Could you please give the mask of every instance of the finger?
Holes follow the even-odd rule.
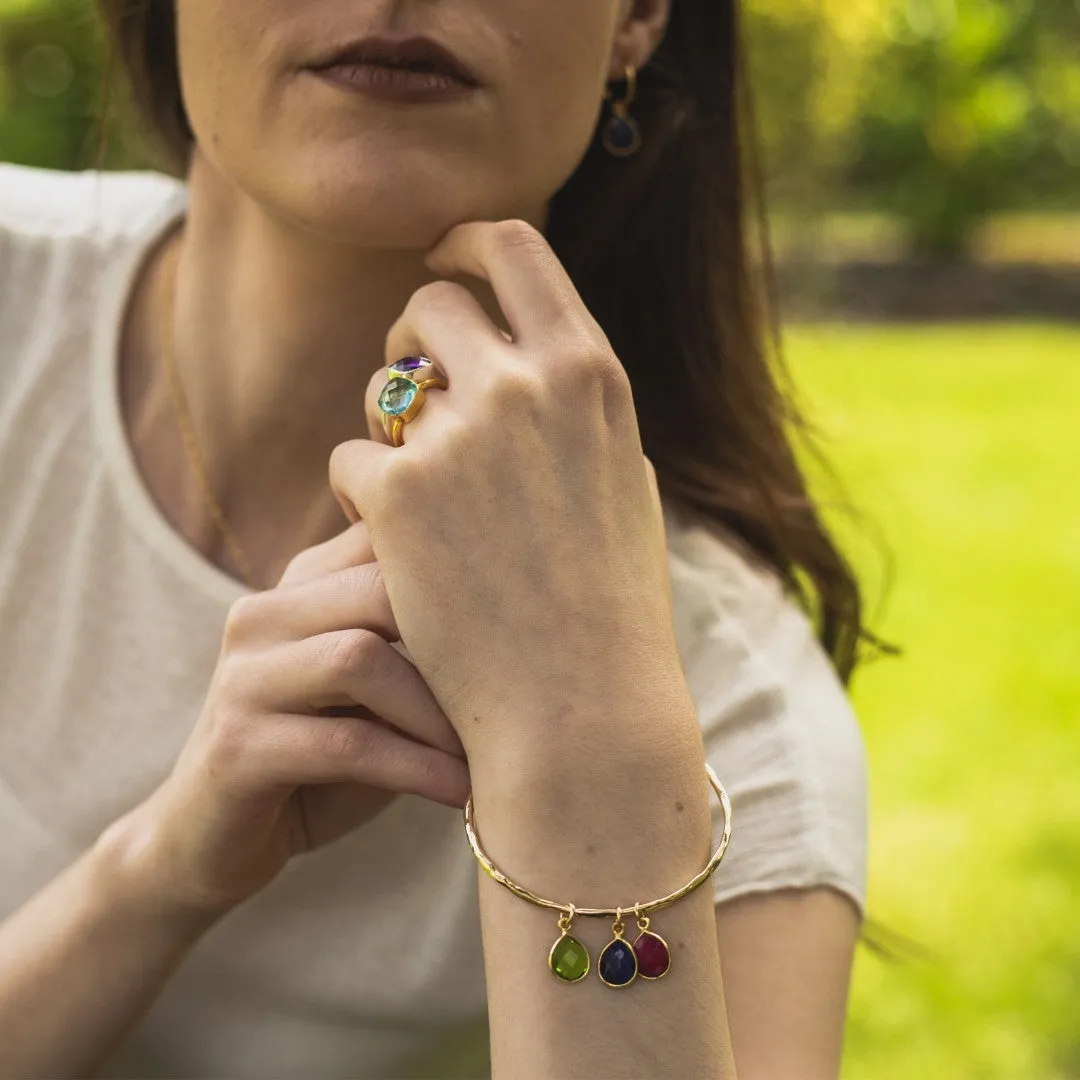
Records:
[[[336,446],[331,456],[329,469],[330,485],[339,503],[349,519],[355,523],[365,518],[373,518],[372,510],[376,494],[381,488],[383,472],[391,460],[390,455],[397,453],[399,449],[367,439],[357,439]]]
[[[367,527],[363,522],[356,522],[330,540],[303,550],[290,561],[277,586],[295,586],[314,581],[329,574],[374,561],[375,557]]]
[[[398,793],[419,795],[453,807],[463,806],[469,785],[467,762],[441,750],[409,740],[375,722],[348,717],[314,718],[286,715],[263,717],[249,728],[246,740],[235,758],[234,773],[245,786],[319,784],[352,781]]]
[[[445,371],[452,386],[467,387],[477,359],[506,347],[505,338],[474,295],[462,284],[440,280],[428,284],[414,292],[404,310],[388,333],[386,341],[386,361],[388,365],[407,355],[424,355],[436,361]]]
[[[243,600],[230,611],[227,632],[229,645],[293,642],[326,633],[350,629],[370,629],[389,641],[401,640],[397,624],[384,584],[381,567],[373,560],[328,573],[313,580],[293,585],[285,584]]]
[[[408,356],[422,355],[432,359],[444,372],[450,385],[447,390],[433,389],[424,392],[427,399],[441,399],[441,395],[454,393],[470,397],[470,386],[475,383],[486,357],[495,355],[494,349],[506,350],[506,335],[496,326],[475,296],[463,285],[441,280],[427,284],[413,293],[404,311],[388,332],[385,349],[387,367]],[[372,376],[365,395],[365,408],[370,436],[379,443],[389,443],[379,402],[390,376],[384,367]],[[429,400],[425,400],[423,408],[430,408]]]
[[[409,737],[452,754],[464,755],[460,739],[417,668],[378,634],[370,630],[354,629],[327,633],[267,650],[258,659],[246,659],[243,675],[244,685],[234,688],[244,698],[271,712],[310,713],[334,707],[361,706]]]
[[[566,271],[542,234],[528,223],[516,219],[497,222],[469,222],[453,227],[426,256],[426,264],[437,273],[448,276],[468,274],[489,282],[507,321],[515,342],[529,343],[547,340],[556,328],[565,323],[590,325],[594,322]]]

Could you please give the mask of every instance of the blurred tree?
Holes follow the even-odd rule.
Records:
[[[0,159],[44,167],[87,168],[96,166],[103,105],[105,50],[103,34],[90,0],[0,0]],[[105,164],[116,168],[139,163],[142,159],[131,141],[131,126],[121,114],[109,116],[106,127],[110,152]]]
[[[795,193],[802,204],[809,187],[828,188],[822,183],[846,165],[850,152],[851,133],[859,117],[863,89],[869,70],[887,37],[884,13],[895,0],[747,0],[747,35],[760,132],[769,162],[771,194],[785,202]]]
[[[899,215],[908,222],[915,250],[923,254],[952,259],[962,254],[973,225],[993,211],[1033,207],[1041,202],[1076,203],[1075,174],[1080,162],[1080,4],[1075,0],[905,0],[889,13],[889,42],[870,67],[845,178],[846,188],[871,207]]]

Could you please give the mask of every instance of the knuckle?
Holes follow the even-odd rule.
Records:
[[[564,391],[602,401],[606,412],[611,411],[616,412],[632,404],[631,387],[627,373],[608,345],[587,338],[557,367]]]
[[[348,567],[343,573],[343,585],[353,593],[362,592],[368,595],[373,595],[381,599],[387,595],[381,568],[377,562],[368,562]]]
[[[233,710],[246,701],[251,682],[247,664],[242,662],[235,656],[226,656],[220,660],[215,675],[214,695],[216,701],[220,701],[226,710]]]
[[[355,440],[342,443],[335,446],[331,453],[329,461],[329,474],[332,483],[336,482],[341,483],[344,478],[348,476],[352,468],[356,448]]]
[[[331,678],[339,680],[351,678],[373,665],[382,640],[375,632],[363,629],[354,629],[332,635],[326,646],[322,662],[324,667]]]
[[[367,563],[347,569],[344,573],[342,586],[350,597],[363,597],[365,613],[375,622],[375,628],[382,630],[396,630],[396,625],[382,570],[378,563]]]
[[[379,489],[372,500],[377,502],[379,515],[386,520],[400,520],[399,514],[406,516],[422,497],[429,478],[427,463],[416,454],[392,454],[382,470]]]
[[[265,601],[259,592],[241,597],[233,603],[226,617],[223,639],[223,644],[226,650],[230,650],[252,636],[253,632],[263,624],[265,619]]]
[[[625,369],[613,354],[608,353],[605,357],[598,359],[594,365],[594,377],[600,388],[605,401],[609,407],[615,406],[617,410],[633,411],[633,398],[631,385]]]
[[[516,411],[536,405],[546,397],[547,388],[538,373],[521,366],[503,369],[488,383],[485,394],[489,407],[499,411],[510,409]]]
[[[592,336],[582,335],[575,350],[575,361],[573,365],[576,374],[582,381],[597,382],[603,385],[616,385],[626,380],[625,371],[606,343],[597,341]]]
[[[447,785],[448,760],[439,755],[429,754],[418,755],[410,770],[410,783],[411,793],[423,796],[428,796],[433,792],[441,791]]]
[[[505,250],[533,252],[547,249],[547,243],[542,234],[532,224],[520,219],[506,219],[492,225],[492,233],[495,244]]]
[[[365,758],[370,752],[376,733],[372,726],[362,721],[352,719],[326,720],[326,725],[319,733],[319,738],[325,751],[334,758],[355,760]]]
[[[366,522],[360,521],[351,526],[347,532],[344,541],[347,546],[347,557],[357,564],[363,564],[371,561],[374,557],[371,541],[369,528]]]
[[[231,704],[220,709],[216,715],[212,734],[209,744],[208,758],[215,769],[228,772],[233,771],[249,752],[252,730],[251,715],[245,710]]]
[[[289,560],[279,580],[279,584],[286,585],[305,580],[314,575],[316,557],[312,549],[305,549],[294,556]]]
[[[425,284],[415,291],[410,299],[409,306],[419,310],[440,309],[455,306],[459,303],[464,287],[455,283],[445,280],[437,280]]]

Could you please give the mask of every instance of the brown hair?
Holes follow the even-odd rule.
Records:
[[[798,437],[812,451],[810,433],[791,400],[789,379],[780,359],[770,265],[760,188],[737,1],[675,0],[667,33],[652,60],[641,73],[633,111],[645,141],[635,157],[613,158],[595,140],[582,163],[552,203],[547,235],[630,376],[645,450],[655,466],[662,495],[699,521],[741,541],[749,553],[769,566],[815,620],[820,640],[845,684],[851,679],[861,638],[888,649],[863,627],[857,579],[820,518],[796,459],[792,441]],[[194,139],[180,94],[173,0],[97,0],[133,94],[133,103],[173,172],[185,173]],[[762,257],[754,259],[752,221],[757,222]]]

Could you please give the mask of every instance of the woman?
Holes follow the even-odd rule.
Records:
[[[0,501],[0,913],[0,1074],[24,1077],[461,1077],[827,1077],[838,1073],[848,975],[865,899],[866,783],[863,743],[843,690],[860,630],[856,587],[810,504],[783,431],[786,411],[762,354],[745,240],[735,105],[739,62],[734,5],[702,0],[443,0],[433,3],[260,0],[100,0],[144,112],[174,159],[177,173],[62,174],[9,166],[0,171]],[[694,879],[721,838],[724,817],[702,770],[707,761],[731,791],[732,843],[708,881],[653,917],[671,972],[615,991],[593,974],[613,924],[573,914],[581,905],[614,906],[617,919]],[[401,419],[386,413],[389,363],[420,355],[446,376]],[[565,907],[544,911],[480,872],[460,816],[470,791],[483,850],[512,879]],[[567,924],[593,965],[577,985],[546,956]],[[820,614],[820,641],[797,604],[800,580]]]

